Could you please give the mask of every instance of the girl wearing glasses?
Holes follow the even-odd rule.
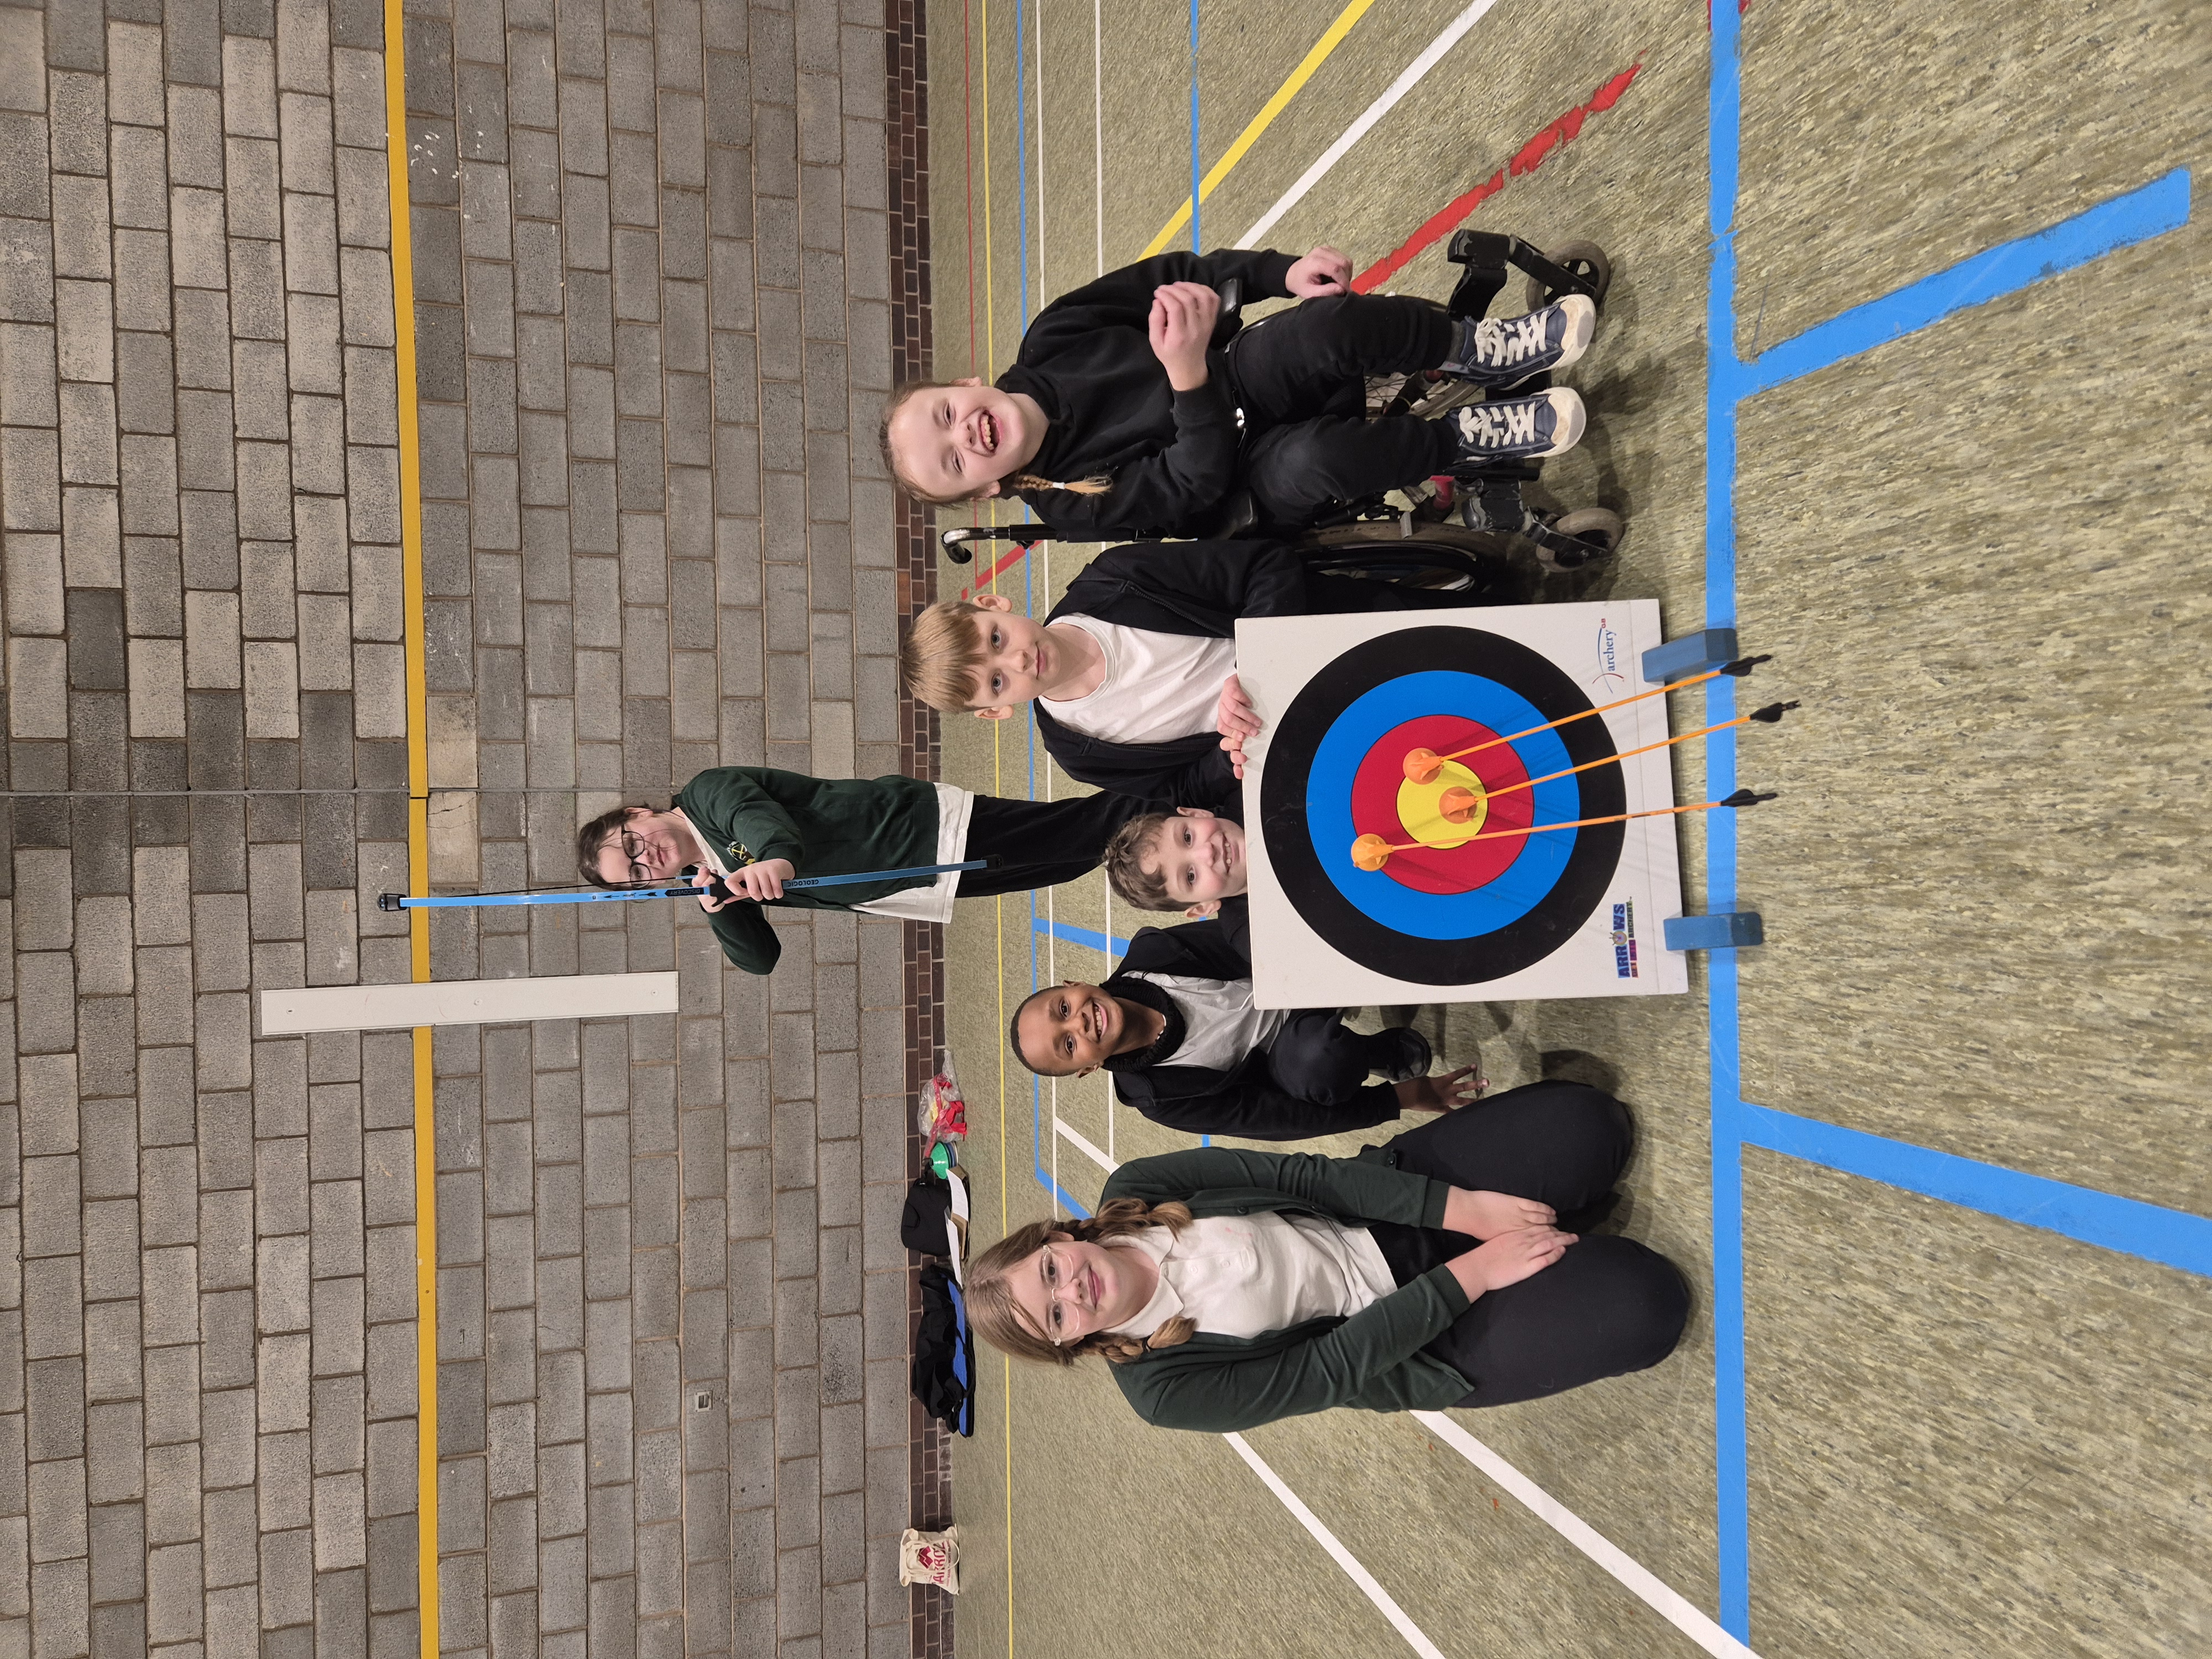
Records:
[[[1109,1175],[1095,1218],[1024,1226],[982,1254],[968,1273],[968,1306],[976,1331],[1009,1355],[1065,1365],[1100,1352],[1138,1415],[1154,1425],[1225,1433],[1340,1405],[1380,1411],[1483,1407],[1528,1400],[1656,1364],[1676,1346],[1690,1310],[1686,1281],[1668,1258],[1626,1237],[1579,1235],[1610,1211],[1634,1135],[1627,1109],[1607,1094],[1579,1084],[1547,1080],[1461,1109],[1352,1158],[1207,1148],[1132,1161]]]

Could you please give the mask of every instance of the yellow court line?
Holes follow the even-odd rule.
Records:
[[[1255,143],[1332,53],[1376,0],[1351,0],[1301,62],[1201,180],[1197,200],[1201,204],[1243,158]],[[1139,258],[1149,258],[1161,252],[1190,220],[1194,204],[1188,198],[1144,249]]]
[[[428,892],[426,643],[421,520],[421,488],[404,76],[403,0],[385,0],[385,72],[402,540],[409,803],[409,892]],[[417,1566],[418,1639],[423,1659],[439,1659],[437,1328],[434,1127],[431,1029],[419,1026],[413,1032],[418,1516]],[[427,911],[410,911],[410,978],[419,984],[431,978]]]
[[[989,0],[981,0],[984,207],[986,352],[981,368],[985,373],[995,361],[995,306],[991,167]],[[1002,1392],[1007,1649],[1009,1659],[1014,1655],[1015,1594],[1014,1586],[1012,1443],[1013,1437],[1012,1400],[1013,1381],[1010,1358],[1002,1354]],[[999,1060],[1000,1137],[998,1152],[1001,1238],[1008,1230],[1006,1055],[1002,1045]],[[1003,1029],[1005,986],[1004,896],[994,897],[994,925],[998,963],[996,990],[997,1020],[994,1030]],[[1000,722],[994,722],[994,792],[998,793],[1000,781]],[[996,499],[987,507],[988,523],[998,523]],[[989,579],[993,592],[997,591],[998,574],[994,568]],[[971,333],[969,347],[972,366],[975,344]],[[973,267],[967,273],[972,293]]]

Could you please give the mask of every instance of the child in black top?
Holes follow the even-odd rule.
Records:
[[[940,502],[1018,494],[1060,537],[1078,540],[1196,534],[1234,489],[1249,489],[1264,522],[1285,526],[1305,523],[1328,503],[1408,485],[1459,464],[1558,454],[1577,442],[1584,422],[1580,399],[1569,389],[1464,408],[1441,420],[1364,417],[1364,377],[1436,368],[1486,386],[1504,387],[1576,361],[1595,331],[1595,306],[1578,295],[1510,321],[1455,319],[1425,298],[1352,294],[1348,258],[1325,246],[1298,259],[1267,251],[1163,254],[1109,274],[1054,301],[1030,325],[1014,363],[991,387],[975,379],[903,387],[885,414],[883,445],[894,477],[919,500]],[[1307,301],[1241,333],[1237,319],[1220,321],[1218,287],[1234,277],[1248,300],[1295,296]]]
[[[1043,1076],[1082,1076],[1104,1066],[1118,1099],[1157,1123],[1189,1132],[1284,1141],[1369,1127],[1412,1110],[1439,1112],[1463,1104],[1484,1086],[1469,1066],[1429,1077],[1431,1052],[1425,1038],[1408,1026],[1364,1035],[1345,1027],[1337,1009],[1261,1010],[1252,1006],[1249,961],[1217,921],[1140,930],[1103,988],[1069,981],[1035,992],[1014,1012],[1008,1035],[1016,1055],[1030,1071]]]

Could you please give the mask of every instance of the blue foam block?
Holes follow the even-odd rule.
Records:
[[[1667,641],[1642,653],[1641,672],[1645,683],[1654,684],[1670,682],[1725,664],[1739,656],[1737,631],[1731,627],[1705,629]]]
[[[1758,912],[1730,911],[1703,915],[1685,915],[1665,919],[1662,928],[1666,949],[1679,951],[1724,950],[1763,944],[1763,921]]]

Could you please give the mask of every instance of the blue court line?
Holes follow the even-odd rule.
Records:
[[[1131,940],[1068,923],[1032,915],[1032,931],[1068,943],[1079,945],[1116,958],[1126,954]]]
[[[1199,69],[1199,0],[1189,0],[1190,105],[1189,125],[1191,228],[1191,247],[1194,253],[1203,253],[1200,238],[1201,186]]]
[[[1716,1413],[1715,1434],[1718,1623],[1747,1645],[1750,1636],[1741,1158],[1739,1125],[1738,984],[1734,951],[1708,953]],[[1735,626],[1735,497],[1740,366],[1735,354],[1735,217],[1738,185],[1741,100],[1740,20],[1737,8],[1724,3],[1710,8],[1709,215],[1713,234],[1707,317],[1706,491],[1706,626]],[[1713,912],[1733,907],[1736,896],[1737,848],[1734,812],[1706,815],[1707,908]],[[1707,784],[1715,799],[1736,788],[1733,731],[1716,733],[1706,751]],[[1733,719],[1735,680],[1724,676],[1706,684],[1706,722]]]
[[[2212,1220],[1748,1104],[1741,1097],[1739,975],[1734,952],[1717,951],[1708,957],[1713,1218],[1717,1560],[1721,1625],[1741,1641],[1750,1641],[1742,1146],[1756,1146],[2185,1270],[2212,1274]],[[1740,162],[1741,33],[1738,7],[1712,7],[1709,105],[1711,269],[1707,319],[1706,626],[1736,624],[1735,505],[1738,410],[1745,398],[2187,222],[2191,174],[2182,168],[2040,232],[2002,245],[1816,326],[1747,363],[1735,356],[1735,217]],[[1722,813],[1707,821],[1707,908],[1731,908],[1738,896],[1738,846],[1735,815]],[[1707,745],[1708,787],[1717,796],[1738,787],[1735,733],[1726,732]],[[1707,686],[1708,720],[1718,722],[1735,714],[1735,682],[1725,678]]]
[[[2198,1274],[2212,1275],[2212,1219],[1747,1103],[1739,1108],[1745,1143],[2002,1218]]]
[[[2179,167],[2161,178],[2031,235],[2002,244],[1884,297],[1857,307],[1771,349],[1741,368],[1741,396],[1811,373],[1927,326],[1954,313],[1995,300],[2103,255],[2181,228],[2191,216],[2191,173]]]

